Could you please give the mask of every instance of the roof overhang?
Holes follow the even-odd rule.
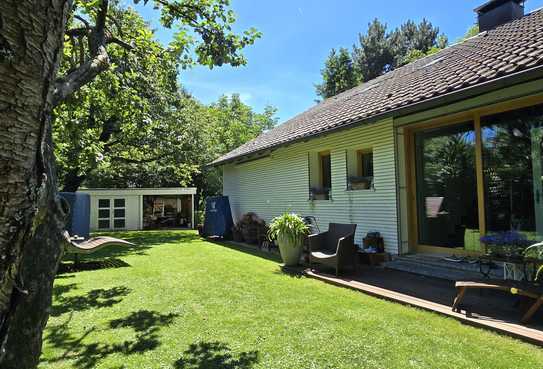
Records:
[[[122,196],[157,195],[192,195],[197,193],[197,189],[193,187],[184,188],[180,187],[170,187],[168,188],[93,188],[87,189],[87,188],[78,190],[77,192],[91,194],[89,195],[108,196]]]
[[[208,164],[207,167],[215,167],[233,163],[240,163],[245,161],[258,159],[258,156],[265,152],[270,153],[276,149],[312,139],[364,124],[370,124],[388,118],[395,118],[420,112],[457,102],[516,85],[538,79],[543,78],[543,65],[532,68],[497,78],[472,86],[401,107],[368,117],[352,121],[325,131],[321,131],[291,140],[273,145],[238,156],[214,162]],[[541,89],[543,92],[543,83]]]

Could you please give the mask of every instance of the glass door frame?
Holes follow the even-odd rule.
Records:
[[[420,244],[419,239],[418,210],[416,188],[416,166],[415,133],[431,129],[472,122],[475,135],[475,162],[478,208],[479,232],[482,237],[486,233],[485,195],[484,182],[481,125],[481,117],[524,108],[543,103],[543,94],[512,100],[506,102],[487,106],[413,124],[404,127],[404,140],[406,164],[407,194],[408,234],[409,252],[428,253],[438,253],[462,255],[480,255],[485,250],[482,244],[480,251],[466,250],[462,247],[454,248],[443,247]]]

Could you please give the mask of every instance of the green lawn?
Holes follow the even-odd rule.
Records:
[[[103,251],[83,260],[108,258],[104,269],[60,274],[56,282],[52,313],[45,334],[41,368],[330,368],[542,368],[543,352],[536,347],[486,331],[462,325],[454,320],[423,311],[384,301],[307,278],[301,278],[282,273],[277,261],[265,255],[203,241],[195,233],[186,231],[166,232],[131,232],[118,235],[138,244],[135,248],[118,247]]]

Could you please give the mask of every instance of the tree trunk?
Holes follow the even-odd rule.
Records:
[[[58,201],[52,151],[51,124],[52,94],[62,49],[66,20],[72,4],[72,0],[3,0],[0,16],[0,110],[1,117],[0,141],[0,367],[4,369],[13,368],[23,369],[36,367],[41,349],[41,335],[48,317],[53,282],[61,252],[59,229],[61,228],[65,212]]]
[[[62,185],[62,192],[76,192],[86,178],[86,175],[78,175],[79,169],[80,168],[76,167],[75,168],[69,169],[64,178]]]

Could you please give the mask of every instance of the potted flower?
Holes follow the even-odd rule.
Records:
[[[487,246],[487,253],[491,256],[495,256],[508,259],[515,259],[522,257],[524,250],[535,242],[529,240],[521,233],[514,231],[506,231],[504,232],[499,232],[487,235],[480,238],[480,241]]]
[[[293,213],[286,213],[273,219],[269,227],[268,236],[271,241],[277,240],[281,256],[285,266],[296,266],[299,262],[303,247],[303,242],[304,238],[310,230],[301,217]]]
[[[504,274],[504,278],[514,280],[531,279],[530,275],[523,262],[525,257],[525,253],[528,247],[534,243],[534,241],[529,240],[521,233],[514,231],[508,231],[504,232],[498,232],[481,237],[480,241],[486,245],[486,254],[491,258],[503,261]]]

